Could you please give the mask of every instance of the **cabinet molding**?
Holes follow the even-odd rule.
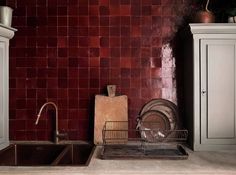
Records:
[[[236,30],[236,25],[232,23],[201,23],[197,23],[193,24],[190,24],[191,31],[193,35],[198,34],[234,34],[236,33],[235,28]]]

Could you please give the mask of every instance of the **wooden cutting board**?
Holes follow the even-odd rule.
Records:
[[[102,130],[106,121],[128,121],[128,99],[126,95],[111,97],[100,95],[96,95],[95,98],[95,111],[94,130],[94,144],[99,145],[103,143],[102,136]],[[127,129],[129,128],[125,128],[123,129]]]

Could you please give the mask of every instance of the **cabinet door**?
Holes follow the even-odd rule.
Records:
[[[236,144],[236,116],[235,112],[236,88],[236,40],[218,39],[207,39],[205,40],[201,40],[200,58],[201,66],[201,95],[200,99],[201,103],[201,124],[201,138],[200,140],[201,144],[219,144],[223,145]]]
[[[8,42],[2,41],[0,41],[0,149],[4,148],[4,147],[8,146],[9,142],[8,133],[8,57],[7,52]],[[1,37],[0,40],[3,40]]]

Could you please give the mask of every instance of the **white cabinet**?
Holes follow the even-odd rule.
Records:
[[[188,100],[184,108],[188,108],[186,113],[188,120],[188,129],[190,130],[191,144],[194,150],[209,150],[232,149],[236,149],[236,24],[190,24],[191,31],[193,35],[193,51],[192,72],[192,79],[189,78],[184,89],[192,87],[192,93],[185,94],[185,96],[192,95],[192,100]],[[185,76],[191,76],[190,74]],[[188,85],[192,83],[192,86]]]
[[[12,28],[8,28],[1,25],[0,26],[0,149],[2,149],[7,146],[9,145],[9,107],[8,109],[9,97],[9,39],[11,39],[14,35],[14,31],[16,31],[16,30]]]

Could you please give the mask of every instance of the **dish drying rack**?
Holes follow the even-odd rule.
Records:
[[[188,155],[184,148],[182,144],[186,142],[188,134],[188,130],[170,130],[150,129],[159,124],[157,123],[149,122],[145,122],[143,126],[153,126],[151,127],[138,127],[134,129],[130,129],[128,125],[128,121],[106,121],[102,131],[103,145],[103,149],[101,155],[101,159],[136,159],[134,158],[143,159],[187,159]]]

